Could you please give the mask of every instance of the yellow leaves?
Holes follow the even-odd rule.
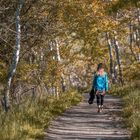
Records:
[[[5,64],[1,61],[0,62],[0,79],[1,83],[4,83],[6,81],[7,73],[7,68]]]
[[[34,64],[20,63],[18,66],[17,71],[16,78],[27,82],[27,81],[30,82],[30,80],[34,77],[35,77],[36,74],[37,76],[38,64]]]
[[[124,76],[124,78],[129,81],[133,80],[136,79],[134,80],[139,80],[140,74],[140,70],[139,72],[140,66],[140,65],[137,61],[136,63],[134,63],[130,65],[124,67],[123,69],[124,71],[123,70]]]

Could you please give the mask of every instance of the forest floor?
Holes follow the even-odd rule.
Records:
[[[108,95],[107,94],[105,98],[104,109],[102,113],[97,113],[96,101],[91,105],[90,106],[87,102],[88,98],[88,94],[85,94],[84,101],[79,104],[65,111],[63,114],[52,121],[50,126],[46,132],[46,135],[45,140],[129,140],[129,133],[125,127],[122,117],[121,118],[122,112],[122,100],[119,98],[112,96]]]

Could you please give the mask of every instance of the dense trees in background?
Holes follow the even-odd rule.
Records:
[[[139,69],[140,55],[140,2],[137,0],[129,0],[125,1],[117,0],[112,1],[106,0],[75,0],[77,1],[69,0],[48,0],[46,1],[28,0],[8,1],[0,0],[0,46],[0,86],[2,94],[1,97],[2,103],[7,111],[11,103],[8,102],[20,103],[23,95],[40,96],[44,94],[52,94],[58,97],[60,93],[68,91],[72,87],[82,88],[83,87],[91,86],[92,77],[96,64],[103,61],[106,64],[112,83],[117,83],[124,84],[132,79],[135,79],[139,73],[136,69]]]

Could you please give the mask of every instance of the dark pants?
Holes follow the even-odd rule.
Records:
[[[98,107],[100,104],[102,106],[104,102],[104,95],[98,94],[96,95],[97,103]]]

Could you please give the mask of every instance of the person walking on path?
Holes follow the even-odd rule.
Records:
[[[108,81],[109,83],[107,74],[104,70],[104,65],[101,63],[99,63],[97,69],[97,71],[94,76],[93,81],[93,87],[95,90],[96,98],[97,102],[98,112],[101,112],[103,109],[104,99],[105,95],[108,90]]]

